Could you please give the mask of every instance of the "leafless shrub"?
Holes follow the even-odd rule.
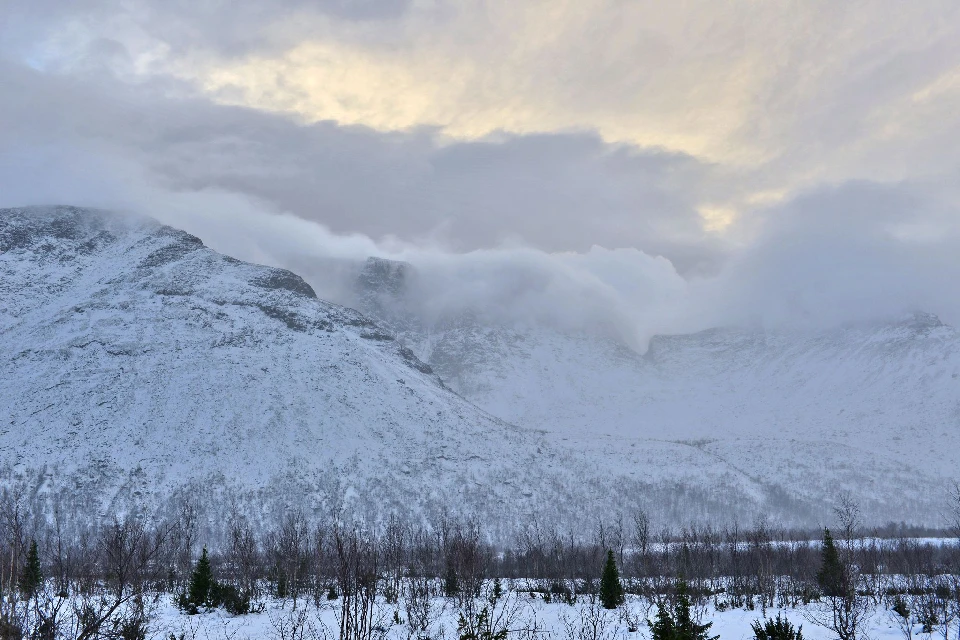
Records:
[[[586,604],[577,608],[574,613],[566,612],[562,613],[560,617],[566,640],[614,640],[617,636],[617,630],[616,619],[611,611],[604,609],[596,599],[590,599]]]

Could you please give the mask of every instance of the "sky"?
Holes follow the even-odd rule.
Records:
[[[755,0],[656,2],[644,0],[234,0],[0,0],[0,206],[58,203],[95,206],[147,214],[197,234],[211,247],[246,259],[295,269],[329,298],[347,302],[341,265],[374,254],[409,261],[425,274],[431,309],[482,308],[507,321],[542,321],[575,328],[612,322],[627,341],[641,348],[648,335],[738,324],[809,329],[885,319],[921,309],[960,323],[960,4],[950,1],[851,0],[844,2]]]

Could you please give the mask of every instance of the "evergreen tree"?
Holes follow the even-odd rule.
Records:
[[[656,618],[653,623],[649,623],[653,640],[676,640],[677,636],[676,629],[671,615],[668,609],[662,603],[658,603]]]
[[[677,587],[677,602],[675,608],[674,619],[679,640],[717,640],[719,636],[709,636],[708,631],[712,626],[712,622],[700,624],[694,621],[691,615],[691,604],[687,582],[681,580]]]
[[[213,575],[206,548],[204,547],[191,577],[187,592],[180,599],[180,607],[191,614],[197,614],[201,607],[209,607],[213,605],[212,598],[216,589],[216,585]]]
[[[904,620],[909,621],[911,616],[911,610],[905,599],[900,595],[896,595],[890,610]]]
[[[458,620],[458,632],[460,640],[507,640],[509,631],[505,624],[507,619],[502,615],[502,608],[498,614],[498,607],[504,595],[504,591],[500,577],[494,579],[493,587],[486,596],[486,604],[476,614],[472,615],[468,612],[460,613]]]
[[[681,580],[677,585],[676,601],[672,613],[663,605],[659,605],[655,623],[650,623],[652,640],[717,640],[720,636],[709,636],[708,631],[712,626],[712,622],[700,624],[694,621],[691,614],[691,604],[687,583]]]
[[[33,539],[30,546],[26,562],[19,577],[18,584],[21,593],[28,599],[34,596],[42,585],[43,580],[41,570],[37,543]]]
[[[286,573],[281,569],[277,567],[276,572],[275,592],[278,599],[286,599],[289,595],[289,587]]]
[[[913,613],[906,599],[898,593],[895,597],[891,607],[889,616],[892,620],[899,628],[906,640],[912,640],[913,636]]]
[[[599,592],[600,601],[602,606],[606,609],[615,609],[624,602],[624,591],[622,586],[612,550],[608,550],[607,558],[602,573]]]
[[[460,591],[460,587],[456,571],[453,563],[448,561],[446,575],[444,581],[444,593],[446,597],[455,597]]]
[[[754,633],[755,640],[804,640],[802,634],[802,627],[794,628],[792,623],[786,618],[782,618],[779,612],[775,619],[767,619],[762,623],[758,620],[754,621],[751,626]]]
[[[829,529],[824,529],[821,553],[822,561],[821,567],[817,574],[817,581],[824,594],[829,597],[839,597],[845,595],[845,578],[846,572]]]
[[[508,629],[499,627],[487,607],[485,605],[476,616],[475,620],[468,620],[461,612],[458,622],[458,632],[460,640],[507,640],[509,631]]]

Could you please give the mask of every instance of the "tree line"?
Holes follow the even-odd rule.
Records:
[[[916,626],[949,639],[960,618],[960,490],[952,497],[950,527],[937,539],[916,538],[906,527],[872,530],[863,526],[856,503],[841,497],[831,526],[805,535],[758,520],[745,527],[658,527],[647,513],[619,514],[570,532],[542,529],[534,522],[519,528],[512,541],[492,540],[479,520],[444,516],[433,522],[410,522],[395,514],[373,523],[347,519],[336,513],[318,519],[293,508],[273,523],[254,525],[240,516],[222,524],[220,536],[203,535],[204,506],[187,498],[175,513],[159,516],[137,512],[80,520],[29,512],[17,497],[6,493],[0,503],[0,638],[145,638],[153,602],[171,596],[186,615],[221,607],[238,616],[260,610],[268,600],[288,603],[293,612],[323,605],[337,607],[340,640],[371,640],[383,627],[386,610],[416,638],[429,639],[438,615],[436,599],[445,599],[457,611],[460,640],[505,640],[507,633],[536,637],[535,629],[510,627],[518,597],[572,605],[580,612],[616,608],[629,629],[648,624],[656,640],[707,640],[706,610],[755,609],[762,620],[754,630],[759,640],[802,640],[782,619],[767,620],[767,609],[803,608],[813,624],[829,627],[840,640],[860,640],[865,619],[880,607],[910,638]],[[569,635],[583,634],[593,624],[585,615],[570,623]]]

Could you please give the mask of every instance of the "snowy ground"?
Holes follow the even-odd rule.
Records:
[[[262,612],[243,616],[232,616],[220,610],[188,617],[173,606],[171,597],[159,602],[150,638],[169,640],[171,636],[188,640],[240,640],[292,638],[334,640],[339,636],[339,601],[323,603],[319,609],[310,601],[300,601],[296,610],[290,602],[269,601]],[[580,640],[650,640],[650,632],[644,623],[636,632],[629,632],[621,610],[608,612],[595,607],[602,617],[597,635],[577,633],[581,616],[590,617],[589,604],[546,603],[541,599],[521,594],[512,598],[506,608],[515,610],[510,627],[513,632],[509,637],[525,640],[541,638]],[[751,623],[763,617],[759,608],[752,611],[737,609],[718,612],[709,607],[702,620],[714,622],[710,634],[719,636],[721,640],[746,640],[752,638]],[[775,617],[779,613],[801,627],[806,640],[835,640],[836,634],[809,621],[812,609],[767,609],[767,617]],[[430,637],[436,640],[457,640],[457,614],[451,602],[438,598],[434,600],[435,609],[443,611],[432,627]],[[381,603],[377,618],[385,631],[373,635],[373,639],[406,640],[413,637],[405,623],[394,623],[394,610],[403,618],[402,608]],[[886,610],[881,606],[874,609],[865,634],[871,640],[901,640],[904,636],[893,624]],[[627,609],[641,620],[646,607],[637,597],[629,596]],[[918,626],[913,630],[918,638],[928,638],[921,635]],[[295,630],[297,620],[301,623],[302,635]]]

